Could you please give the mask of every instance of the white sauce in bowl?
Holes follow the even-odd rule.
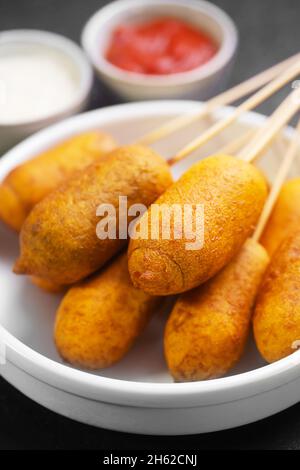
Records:
[[[78,71],[71,60],[57,49],[43,45],[13,43],[0,45],[0,124],[18,124],[42,119],[63,111],[74,103],[80,84],[80,79]]]

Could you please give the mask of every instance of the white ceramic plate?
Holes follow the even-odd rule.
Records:
[[[155,318],[129,354],[121,363],[107,370],[91,373],[70,367],[62,362],[55,349],[52,338],[52,333],[55,311],[61,297],[42,292],[25,278],[13,275],[10,269],[18,253],[17,238],[1,224],[0,229],[0,282],[1,290],[0,307],[0,373],[12,384],[30,398],[52,410],[82,422],[111,429],[130,432],[154,434],[184,434],[214,431],[249,423],[280,411],[299,401],[300,397],[300,351],[272,365],[264,365],[251,339],[239,365],[225,378],[203,382],[173,384],[167,371],[162,352],[162,335],[165,316],[159,315]],[[100,128],[112,133],[122,143],[130,142],[165,119],[199,105],[191,102],[173,101],[127,104],[90,112],[70,119],[42,131],[15,147],[0,160],[0,180],[13,167],[68,136],[89,129]],[[243,129],[260,126],[264,120],[263,116],[250,112],[228,132],[221,136],[194,157],[199,158],[212,152],[234,135],[240,134]],[[203,129],[204,124],[197,123],[193,128],[178,133],[170,139],[156,146],[163,155],[168,156]],[[271,179],[281,156],[275,143],[261,163]],[[191,159],[176,169],[176,177],[191,163]],[[231,112],[231,107],[218,112],[219,117]],[[300,174],[299,162],[293,169],[292,174]],[[290,138],[292,131],[288,128],[285,133],[285,140]]]

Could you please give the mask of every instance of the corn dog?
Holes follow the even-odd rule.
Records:
[[[300,228],[300,178],[295,178],[285,183],[282,188],[273,211],[260,240],[261,244],[265,247],[271,257],[285,237],[291,232]]]
[[[297,154],[300,125],[299,120],[296,133],[281,164],[253,235],[246,243],[235,259],[228,264],[214,279],[188,293],[182,294],[177,301],[166,326],[165,339],[165,354],[169,368],[175,380],[179,381],[208,379],[224,375],[240,358],[249,333],[252,308],[265,271],[269,262],[269,257],[264,247],[258,243],[269,219],[287,174]]]
[[[159,298],[150,296],[134,288],[129,278],[127,263],[127,257],[126,253],[119,256],[107,267],[101,272],[71,288],[64,298],[57,312],[54,335],[57,348],[60,354],[64,359],[72,364],[87,368],[94,369],[107,367],[119,361],[132,346],[136,338],[141,332],[161,302]]]
[[[41,289],[46,292],[54,294],[63,292],[66,290],[66,286],[56,284],[52,282],[45,279],[34,276],[30,276],[32,277],[30,279],[33,284]]]
[[[175,238],[174,219],[171,228],[171,239],[163,239],[160,234],[159,239],[135,239],[130,241],[128,254],[129,262],[129,270],[133,284],[137,287],[152,295],[167,295],[180,293],[189,290],[211,278],[237,254],[245,241],[252,232],[258,219],[267,195],[267,186],[264,177],[254,166],[230,156],[222,155],[217,155],[205,159],[195,164],[155,202],[163,208],[159,215],[161,225],[163,220],[164,205],[170,206],[176,204],[183,208],[185,204],[193,205],[202,204],[204,208],[204,245],[202,249],[194,250],[186,250],[187,239],[183,236],[179,239]],[[151,213],[152,207],[140,219],[137,229],[143,232],[151,233]]]
[[[0,186],[0,219],[16,231],[20,231],[22,225],[25,219],[33,207],[60,184],[78,171],[85,168],[99,158],[117,146],[112,137],[104,133],[95,131],[77,135],[34,158],[18,166],[8,174]]]
[[[237,363],[241,356],[249,333],[252,309],[258,288],[269,260],[267,253],[261,245],[253,240],[248,239],[236,257],[215,277],[203,285],[190,292],[182,294],[177,301],[167,322],[164,339],[166,360],[170,371],[175,381],[189,381],[209,379],[222,376]]]
[[[119,148],[107,155],[106,159],[93,164],[82,174],[69,180],[35,206],[23,225],[20,239],[21,253],[14,270],[18,274],[29,274],[43,278],[55,284],[65,285],[74,283],[99,269],[126,244],[127,240],[118,237],[99,240],[96,235],[97,219],[96,210],[100,204],[109,204],[118,211],[119,196],[127,195],[128,207],[139,202],[147,206],[157,198],[173,182],[167,162],[150,149],[140,146],[128,146]]]
[[[298,230],[285,238],[275,252],[260,289],[253,319],[254,333],[256,344],[263,358],[268,362],[274,362],[292,353],[299,347],[300,333],[300,231]]]

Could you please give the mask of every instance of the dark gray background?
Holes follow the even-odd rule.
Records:
[[[264,421],[237,429],[213,434],[181,437],[155,437],[130,435],[98,429],[82,425],[54,414],[26,398],[0,378],[0,449],[117,449],[121,450],[144,449],[195,449],[300,449],[300,404]],[[217,0],[212,2],[220,6],[230,14],[237,23],[240,33],[240,47],[231,83],[235,84],[261,70],[298,51],[300,42],[300,0]],[[35,28],[58,32],[78,41],[83,24],[96,9],[109,2],[102,0],[0,0],[0,30],[16,28]],[[91,107],[98,107],[118,102],[119,101],[99,84],[96,84],[92,99]],[[259,109],[265,113],[270,113],[283,97],[283,92],[273,97]]]

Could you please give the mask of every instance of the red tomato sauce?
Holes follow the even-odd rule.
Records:
[[[216,53],[218,48],[214,40],[205,33],[186,23],[180,20],[171,18],[162,18],[139,24],[126,24],[118,26],[113,33],[106,55],[106,59],[115,66],[125,70],[137,73],[152,75],[165,75],[188,71],[196,68],[208,62]]]

